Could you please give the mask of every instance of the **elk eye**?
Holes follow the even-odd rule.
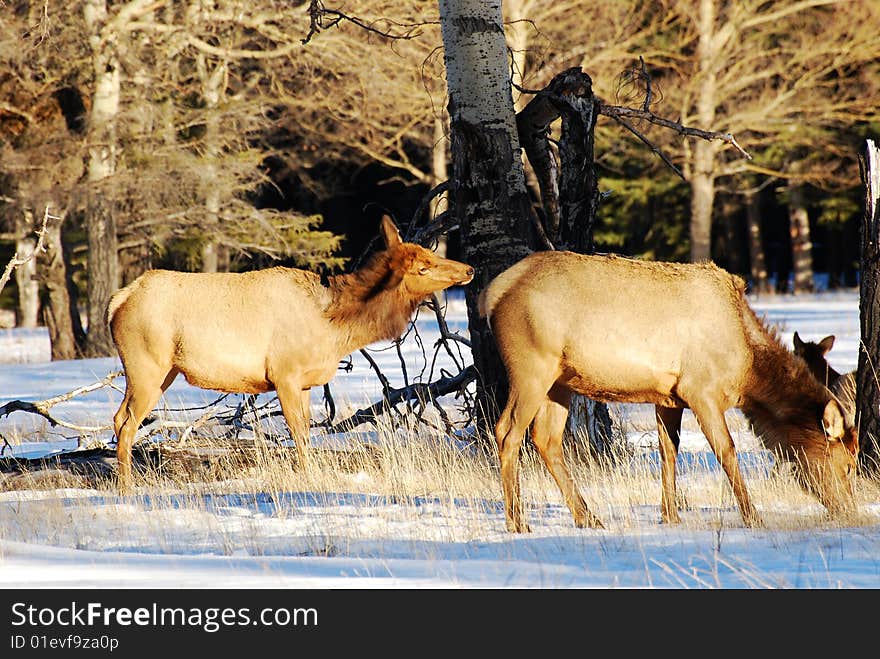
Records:
[[[429,273],[431,269],[431,268],[427,266],[423,266],[418,271],[420,275],[425,275]]]

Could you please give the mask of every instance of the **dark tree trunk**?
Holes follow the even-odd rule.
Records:
[[[560,160],[559,204],[560,208],[560,248],[588,255],[594,251],[593,234],[600,197],[594,159],[594,133],[598,112],[598,102],[592,91],[592,81],[586,73],[580,72],[580,80],[570,94],[564,94],[556,103],[562,117],[559,154]],[[610,455],[611,441],[613,436],[612,421],[607,405],[576,394],[572,399],[567,426],[570,437],[576,428],[585,426],[591,450],[595,455]]]
[[[757,293],[768,293],[770,290],[761,230],[760,195],[756,192],[750,192],[746,198],[746,207],[751,278],[753,290]]]
[[[573,93],[563,95],[556,103],[562,117],[560,141],[560,248],[584,254],[593,253],[593,232],[599,201],[598,178],[596,174],[594,160],[594,131],[598,114],[598,102],[592,91],[592,81],[586,73],[581,73],[580,84],[572,90]]]
[[[861,348],[859,352],[857,378],[857,401],[856,410],[859,427],[859,439],[861,450],[861,465],[874,475],[880,472],[880,386],[878,379],[880,360],[880,296],[878,292],[880,284],[880,217],[877,212],[880,199],[880,150],[872,140],[868,140],[864,157],[860,157],[860,170],[865,189],[865,212],[860,241],[860,312]]]
[[[86,222],[88,238],[88,327],[86,342],[86,356],[91,357],[111,356],[115,354],[115,348],[106,321],[106,311],[111,296],[118,289],[118,264],[115,219],[109,203],[94,197],[88,211],[90,215]]]
[[[495,276],[528,254],[530,204],[525,184],[509,77],[500,1],[480,2],[473,0],[442,0],[439,4],[448,85],[453,189],[450,196],[450,205],[460,224],[463,260],[475,268],[475,280],[465,289],[474,364],[478,372],[477,399],[481,430],[489,432],[507,393],[506,375],[486,320],[479,317],[477,306],[478,295]]]
[[[598,102],[592,91],[592,80],[577,66],[558,74],[516,117],[521,139],[536,175],[541,193],[545,247],[563,249],[587,254],[593,252],[593,231],[599,200],[598,182],[594,162],[594,132],[598,111]],[[577,440],[576,429],[585,428],[592,454],[607,454],[612,436],[612,421],[606,405],[576,394],[570,406],[566,435]],[[548,138],[550,124],[562,116],[558,166]]]

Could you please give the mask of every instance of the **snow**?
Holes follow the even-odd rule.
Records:
[[[638,463],[657,477],[648,501],[610,502],[599,510],[605,529],[576,529],[562,500],[530,501],[527,512],[532,533],[515,535],[506,533],[500,481],[488,496],[458,495],[453,491],[402,498],[371,492],[367,474],[350,473],[337,490],[258,491],[244,479],[226,483],[224,492],[142,491],[122,498],[111,491],[77,488],[29,489],[0,492],[0,582],[7,588],[390,588],[672,588],[676,589],[733,588],[859,589],[880,587],[880,501],[862,501],[857,522],[841,523],[824,517],[824,511],[812,497],[778,502],[763,496],[758,507],[768,524],[763,528],[745,528],[731,496],[719,494],[720,505],[685,509],[679,527],[659,522],[659,483],[651,407],[625,406],[629,439]],[[14,399],[37,401],[93,383],[120,367],[116,358],[50,362],[48,340],[44,330],[0,330],[0,405]],[[806,341],[837,335],[829,360],[839,372],[856,368],[859,328],[857,291],[752,298],[754,309],[778,327],[788,346],[795,329]],[[77,449],[77,432],[55,428],[36,415],[15,412],[0,420],[0,433],[9,440],[15,455],[27,457]],[[680,490],[706,483],[722,492],[730,490],[695,423],[686,419],[681,460],[689,469],[680,476]],[[339,415],[375,400],[380,386],[366,361],[356,354],[349,372],[341,371],[331,384]],[[72,424],[106,426],[121,397],[120,391],[106,388],[53,407],[54,416]],[[427,314],[418,322],[423,350],[412,337],[403,346],[409,377],[453,367],[443,352],[432,362],[435,331]],[[766,477],[771,462],[746,428],[734,432],[748,484]],[[191,388],[181,378],[170,388],[160,408],[192,407],[213,401],[218,394]],[[394,349],[371,353],[394,387],[402,383]],[[465,309],[460,295],[448,298],[449,329],[466,334]],[[337,441],[379,441],[368,430]],[[321,391],[314,391],[313,415],[324,416]],[[593,508],[593,483],[577,482]],[[86,439],[110,442],[113,436],[103,429]],[[453,448],[464,456],[469,445],[465,438]]]

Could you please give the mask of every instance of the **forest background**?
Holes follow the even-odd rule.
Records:
[[[150,267],[223,272],[283,264],[335,271],[357,259],[376,232],[379,216],[388,211],[404,230],[427,192],[449,178],[448,100],[437,2],[348,1],[321,15],[326,27],[314,34],[314,2],[129,0],[33,1],[0,0],[0,264],[33,252],[42,222],[46,218],[45,251],[19,267],[0,298],[6,326],[48,326],[54,360],[114,354],[102,317],[110,294]],[[597,250],[674,261],[709,259],[746,278],[753,292],[799,292],[858,283],[858,234],[864,199],[857,159],[866,139],[880,135],[880,8],[871,0],[831,1],[622,0],[611,2],[505,0],[503,7],[515,106],[518,111],[559,72],[579,65],[592,79],[594,93],[605,102],[646,108],[683,125],[732,134],[753,158],[746,159],[721,141],[695,140],[644,122],[635,124],[654,149],[604,116],[597,123],[595,155],[602,195],[594,235]],[[439,245],[454,258],[460,251],[454,226]],[[538,198],[534,176],[526,165],[530,191]],[[445,208],[442,196],[431,208],[435,216]],[[664,154],[682,173],[680,177],[656,152]]]

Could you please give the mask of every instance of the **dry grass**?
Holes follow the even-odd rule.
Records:
[[[362,543],[410,543],[422,558],[433,543],[482,541],[505,536],[499,469],[492,443],[451,440],[431,431],[382,427],[370,435],[356,434],[347,446],[314,450],[314,468],[306,474],[298,468],[294,452],[268,437],[231,445],[220,440],[192,440],[177,448],[191,457],[185,461],[170,460],[139,475],[135,496],[117,499],[112,478],[93,480],[89,489],[62,469],[21,475],[4,489],[51,490],[42,495],[31,493],[12,506],[13,513],[0,515],[0,537],[70,547],[103,549],[124,548],[147,552],[184,553],[331,555],[362,551],[383,552],[383,548],[363,550]],[[622,535],[659,527],[660,478],[658,465],[643,451],[619,441],[616,453],[598,461],[569,446],[568,460],[586,502],[610,530]],[[746,475],[752,497],[769,529],[784,531],[835,527],[817,501],[802,491],[785,468],[764,473],[757,468]],[[695,463],[684,463],[678,477],[683,532],[741,527],[740,516],[724,473]],[[522,493],[533,531],[571,527],[571,519],[555,484],[535,451],[527,444],[522,453]],[[862,478],[856,491],[860,505],[880,500],[880,483]],[[875,517],[845,524],[877,524]]]

